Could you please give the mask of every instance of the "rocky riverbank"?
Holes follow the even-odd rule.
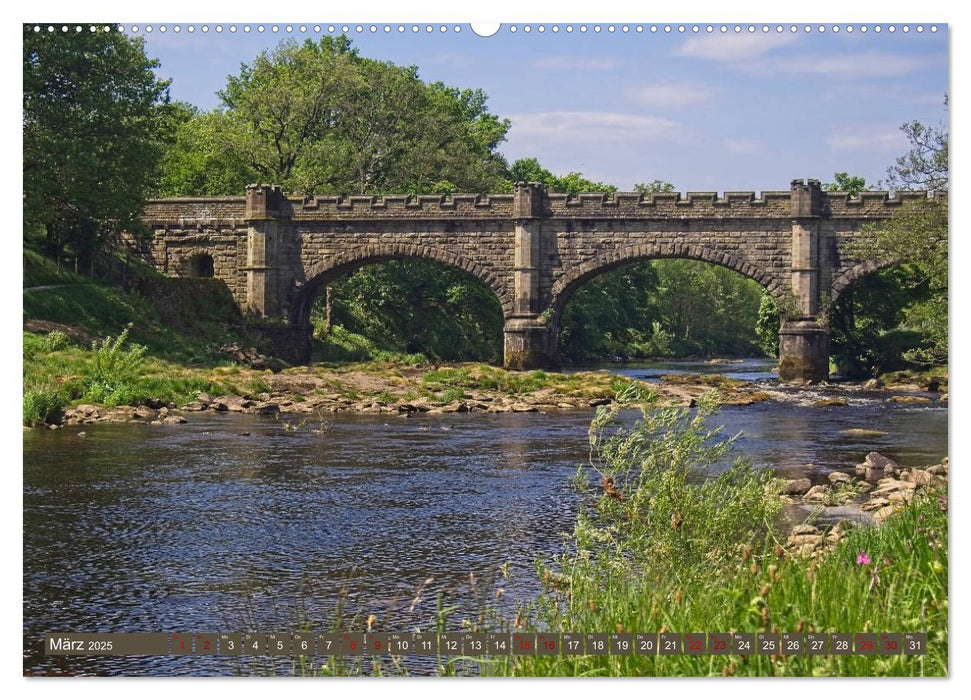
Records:
[[[856,466],[852,474],[844,471],[832,471],[827,476],[827,482],[813,485],[809,478],[777,480],[769,485],[788,507],[790,521],[796,521],[786,541],[785,549],[795,555],[813,558],[834,547],[852,527],[861,524],[878,524],[889,516],[910,504],[916,495],[928,487],[948,484],[949,459],[945,457],[940,463],[922,468],[904,469],[892,460],[876,452],[870,452],[864,461]],[[941,506],[946,508],[946,499]]]
[[[589,410],[616,400],[617,394],[634,380],[604,371],[561,373],[539,371],[516,372],[481,364],[459,364],[443,366],[411,366],[377,362],[345,365],[320,365],[271,370],[247,355],[241,366],[208,370],[180,368],[177,373],[189,378],[198,376],[213,384],[224,383],[252,390],[229,389],[235,393],[197,392],[177,403],[150,398],[134,406],[107,407],[86,402],[66,409],[51,421],[52,425],[115,422],[179,423],[190,413],[205,411],[257,414],[327,414],[341,412],[392,414],[396,415],[468,413],[546,412],[566,410]],[[653,382],[633,382],[658,394],[661,405],[690,407],[706,392],[717,388],[722,405],[745,405],[765,401],[808,403],[818,407],[852,407],[858,392],[885,391],[889,402],[927,404],[947,401],[946,378],[902,375],[860,384],[828,385],[795,393],[783,386],[732,379],[718,374],[669,374]]]
[[[514,372],[484,365],[455,365],[442,368],[392,367],[373,364],[338,367],[300,367],[273,373],[252,371],[264,390],[246,394],[213,395],[204,392],[183,406],[147,401],[147,405],[108,407],[84,404],[66,409],[60,422],[67,425],[112,422],[184,423],[183,415],[201,411],[267,414],[387,413],[396,415],[466,413],[547,412],[565,410],[589,410],[616,400],[618,392],[629,386],[631,380],[605,372],[550,373],[544,372]],[[658,383],[633,382],[658,394],[663,405],[691,406],[706,392],[717,388],[723,405],[746,405],[771,398],[758,385],[714,375],[667,375]]]

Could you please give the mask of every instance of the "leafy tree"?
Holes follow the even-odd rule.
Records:
[[[424,259],[403,259],[371,265],[332,285],[332,322],[349,332],[365,336],[377,349],[405,353],[421,353],[428,357],[446,360],[477,360],[491,362],[501,361],[503,316],[498,301],[490,288],[464,271]],[[315,307],[314,316],[318,329],[326,314],[322,298]]]
[[[223,112],[216,111],[205,113],[186,103],[173,103],[174,141],[163,156],[160,180],[155,191],[158,196],[185,194],[201,196],[216,196],[242,193],[247,185],[260,179],[254,168],[236,153],[216,146],[231,127],[228,116]]]
[[[907,308],[915,302],[927,297],[931,293],[926,279],[911,266],[887,269],[865,277],[843,293],[834,304],[830,314],[830,325],[832,356],[840,373],[849,378],[860,378],[904,368],[906,355],[925,346],[926,342],[921,333],[906,326]]]
[[[488,112],[486,95],[480,90],[466,90],[420,81],[416,67],[404,67],[360,56],[345,36],[301,43],[286,41],[241,67],[220,93],[222,109],[192,116],[179,138],[184,147],[168,164],[163,189],[168,194],[239,193],[240,179],[274,182],[289,191],[309,195],[321,193],[347,194],[418,193],[463,191],[483,192],[509,188],[503,176],[506,164],[496,147],[504,140],[511,123]],[[174,188],[191,188],[196,191],[178,191]]]
[[[855,253],[861,257],[900,261],[906,264],[907,288],[917,292],[902,311],[903,317],[894,321],[922,334],[923,342],[904,351],[905,359],[924,364],[939,364],[947,361],[948,345],[948,261],[947,252],[948,230],[948,134],[945,127],[926,126],[917,121],[904,124],[901,128],[911,142],[911,149],[888,169],[888,185],[897,190],[928,189],[939,191],[943,195],[910,203],[901,207],[894,217],[880,224],[867,227],[868,238],[856,247]]]
[[[759,305],[756,326],[756,333],[760,347],[765,354],[770,357],[778,357],[779,351],[779,332],[781,324],[780,309],[774,297],[767,292],[763,292]]]
[[[824,183],[823,190],[831,192],[844,192],[856,197],[861,192],[867,190],[865,178],[858,176],[851,176],[845,172],[839,172],[834,174],[834,182],[830,183]]]
[[[661,193],[666,193],[674,191],[674,187],[672,183],[656,179],[648,183],[638,183],[634,185],[634,191],[644,194]]]
[[[24,230],[44,230],[48,255],[59,257],[68,246],[87,263],[118,231],[136,229],[144,201],[155,182],[164,147],[171,134],[168,104],[168,82],[158,80],[153,71],[159,64],[145,56],[143,42],[115,31],[39,33],[24,25],[23,42]]]
[[[558,176],[542,166],[536,158],[526,158],[515,161],[509,168],[509,177],[512,182],[540,182],[549,192],[565,193],[575,196],[583,192],[605,192],[612,193],[617,191],[617,187],[587,179],[577,172],[571,172],[564,176]]]
[[[936,127],[922,124],[916,120],[903,124],[901,128],[911,145],[908,153],[896,159],[895,165],[889,167],[887,171],[887,183],[891,189],[946,191],[948,187],[948,131],[944,125]],[[947,108],[947,98],[944,106]]]

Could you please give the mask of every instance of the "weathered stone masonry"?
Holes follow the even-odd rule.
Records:
[[[818,181],[794,180],[789,191],[763,193],[758,199],[753,192],[640,194],[634,193],[564,195],[549,193],[535,183],[518,183],[513,194],[433,196],[290,197],[271,186],[251,186],[244,197],[162,199],[149,201],[142,221],[155,233],[140,252],[159,269],[172,276],[190,277],[209,270],[227,284],[240,307],[247,315],[288,321],[279,332],[290,360],[307,361],[310,345],[310,309],[327,283],[370,262],[413,256],[424,257],[462,268],[488,284],[496,294],[505,316],[504,363],[511,368],[555,366],[561,312],[570,296],[584,282],[608,270],[639,258],[681,258],[701,260],[728,267],[756,280],[779,300],[787,315],[780,331],[780,376],[789,381],[817,381],[828,377],[828,332],[824,323],[829,306],[855,280],[894,262],[858,259],[852,250],[867,223],[889,218],[904,201],[926,197],[923,193],[904,193],[892,198],[885,192],[866,192],[857,197],[821,191]]]

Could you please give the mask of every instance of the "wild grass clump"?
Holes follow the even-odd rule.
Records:
[[[947,486],[928,488],[907,508],[878,526],[855,528],[832,550],[812,560],[790,555],[777,543],[771,526],[781,506],[765,489],[769,475],[738,461],[724,471],[701,480],[702,469],[724,463],[732,443],[705,426],[714,409],[713,395],[707,395],[694,413],[684,409],[656,409],[654,396],[627,392],[621,398],[641,404],[641,417],[633,425],[618,423],[618,408],[601,408],[590,427],[590,463],[580,470],[578,483],[597,494],[589,509],[581,512],[563,554],[548,566],[537,567],[545,590],[517,620],[518,629],[557,632],[831,632],[928,632],[927,655],[825,656],[543,656],[500,659],[488,668],[499,675],[548,676],[608,675],[703,676],[707,675],[794,676],[947,675]]]

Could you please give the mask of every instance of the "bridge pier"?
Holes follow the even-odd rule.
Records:
[[[555,369],[558,365],[558,354],[548,326],[537,316],[507,318],[504,330],[504,367],[516,370],[539,369]]]
[[[261,318],[280,316],[280,306],[278,295],[278,248],[280,240],[280,224],[278,220],[282,213],[284,198],[281,188],[262,185],[252,185],[247,188],[245,216],[248,224],[246,265],[242,268],[246,273],[246,296],[244,313]]]
[[[805,318],[785,321],[780,329],[779,376],[781,381],[799,383],[814,383],[828,380],[829,374],[829,331],[814,318]]]
[[[819,305],[821,248],[824,244],[821,222],[823,211],[823,195],[819,181],[811,179],[805,182],[795,179],[791,183],[790,210],[792,215],[791,230],[791,279],[792,298],[797,316],[785,319],[780,330],[779,377],[783,382],[812,383],[828,380],[829,375],[829,330],[818,322]]]

